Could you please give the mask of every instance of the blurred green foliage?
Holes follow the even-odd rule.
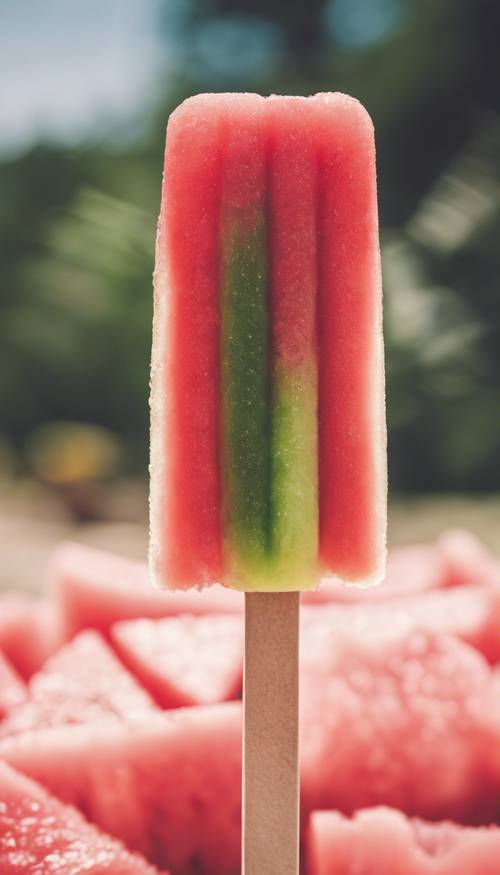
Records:
[[[9,442],[22,448],[37,426],[60,419],[105,425],[123,440],[129,471],[146,474],[148,437],[147,395],[151,321],[151,283],[156,216],[158,211],[165,123],[169,112],[181,99],[196,91],[233,89],[305,94],[321,90],[344,90],[360,98],[373,116],[377,130],[380,206],[385,287],[390,469],[392,487],[399,490],[500,489],[500,52],[500,5],[492,0],[314,0],[308,3],[262,0],[165,0],[161,22],[167,46],[175,46],[176,68],[160,81],[153,116],[149,105],[144,133],[123,146],[112,141],[74,148],[44,144],[0,164],[0,237],[2,242],[0,298],[0,390],[1,428]]]

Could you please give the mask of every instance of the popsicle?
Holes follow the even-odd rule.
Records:
[[[363,583],[380,579],[384,569],[386,479],[381,298],[373,126],[359,102],[338,93],[306,98],[224,94],[193,97],[174,111],[168,126],[162,202],[157,241],[151,388],[150,566],[156,583],[176,590],[219,583],[245,592],[244,743],[243,770],[243,875],[298,875],[298,592],[316,587],[322,575]]]
[[[172,588],[202,587],[215,582],[246,591],[273,592],[314,589],[323,575],[355,582],[379,581],[384,571],[386,471],[381,296],[373,125],[361,103],[343,94],[320,94],[313,97],[262,97],[252,94],[211,94],[188,99],[172,114],[168,127],[162,203],[157,242],[151,405],[151,569],[157,583]]]

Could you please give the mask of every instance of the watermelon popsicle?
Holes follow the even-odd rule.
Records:
[[[199,95],[184,102],[172,115],[168,127],[164,183],[157,247],[151,405],[151,568],[155,581],[170,588],[200,587],[216,582],[247,591],[294,591],[317,587],[321,575],[359,582],[378,580],[383,574],[385,547],[385,440],[381,300],[373,128],[367,113],[356,100],[337,93],[306,98],[235,95]]]
[[[298,592],[316,587],[323,574],[361,583],[381,579],[385,556],[385,437],[381,301],[373,126],[361,104],[342,94],[326,94],[303,98],[227,94],[201,95],[185,102],[173,113],[168,126],[163,190],[156,256],[151,395],[150,565],[155,582],[176,590],[219,583],[245,592],[244,748],[243,767],[243,872],[247,875],[295,875],[298,871]]]

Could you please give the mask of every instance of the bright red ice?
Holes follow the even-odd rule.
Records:
[[[376,190],[374,132],[370,117],[359,103],[343,95],[332,95],[327,103],[316,97],[316,134],[319,148],[318,255],[319,443],[320,557],[325,568],[346,579],[369,577],[381,566],[384,537],[384,444],[383,404],[380,370],[382,366],[380,276]]]

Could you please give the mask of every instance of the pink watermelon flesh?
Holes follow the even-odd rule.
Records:
[[[437,548],[445,563],[448,585],[487,583],[500,585],[500,562],[481,542],[478,538],[471,533],[461,529],[450,529],[442,534],[437,542]]]
[[[331,601],[369,603],[404,597],[433,589],[471,584],[500,583],[500,563],[475,536],[465,530],[453,529],[443,533],[435,544],[420,544],[393,548],[388,553],[386,577],[379,586],[365,588],[353,586],[346,586],[337,580],[323,580],[318,591],[303,594],[302,599],[305,603],[327,602]]]
[[[0,650],[0,720],[13,708],[25,700],[27,693],[26,685],[21,677]]]
[[[194,590],[190,591],[168,592],[156,590],[149,580],[147,565],[73,543],[64,543],[54,553],[50,571],[52,582],[63,618],[66,637],[70,638],[83,628],[96,628],[106,635],[112,624],[118,621],[140,618],[157,618],[185,614],[200,615],[216,613],[221,614],[240,613],[243,609],[244,600],[241,593],[218,586],[214,586],[201,592]]]
[[[90,630],[81,633],[47,662],[41,671],[32,677],[28,689],[29,699],[14,708],[0,726],[0,737],[45,727],[76,723],[84,723],[105,719],[132,720],[141,718],[157,710],[149,694],[144,690],[121,664],[99,633]]]
[[[447,585],[446,567],[442,557],[434,545],[421,544],[407,547],[394,548],[388,552],[386,577],[379,585],[371,587],[347,586],[338,580],[322,580],[320,588],[316,591],[302,593],[302,601],[307,604],[328,602],[369,603],[398,598]]]
[[[303,636],[301,740],[302,802],[304,821],[311,810],[334,807],[348,814],[361,807],[383,803],[397,806],[411,815],[437,819],[451,817],[464,822],[487,822],[497,813],[500,790],[500,702],[490,666],[470,646],[449,638],[418,632],[402,638],[382,633],[361,641],[335,631],[331,639]],[[42,730],[5,739],[0,745],[0,757],[48,787],[57,796],[80,807],[93,822],[176,875],[235,875],[239,872],[241,747],[239,703],[174,710],[131,725],[114,722]]]
[[[155,590],[151,585],[146,564],[69,542],[61,545],[55,552],[51,564],[50,575],[63,618],[66,638],[70,638],[83,628],[96,628],[106,634],[113,623],[123,620],[142,618],[158,618],[184,614],[200,615],[216,613],[223,614],[242,612],[244,601],[241,593],[218,586],[213,586],[200,592],[195,590],[170,592]],[[345,586],[338,581],[324,580],[317,591],[302,594],[303,602],[320,603],[331,601],[369,601],[383,599],[444,585],[444,569],[440,554],[431,546],[422,545],[399,549],[389,552],[387,578],[379,587],[368,589]]]
[[[193,615],[238,613],[244,609],[242,593],[215,585],[201,592],[195,590],[171,592],[155,590],[149,580],[147,565],[95,549],[68,542],[60,546],[53,555],[50,572],[53,585],[63,618],[65,637],[70,638],[83,628],[96,628],[107,635],[112,623],[128,619],[166,617],[181,614]],[[307,603],[340,602],[369,602],[397,598],[429,589],[477,581],[472,572],[474,561],[464,547],[464,538],[450,533],[436,545],[419,545],[394,549],[389,552],[386,580],[379,586],[367,589],[345,586],[336,580],[323,580],[319,590],[303,594],[303,601]],[[475,541],[475,555],[483,564],[485,550]],[[492,575],[490,561],[488,575]],[[483,567],[481,578],[486,574]]]
[[[164,617],[180,614],[238,613],[243,610],[243,597],[240,593],[214,585],[200,593],[196,591],[162,592],[151,587],[146,564],[69,542],[60,546],[54,553],[51,565],[51,576],[64,619],[66,637],[70,637],[82,628],[92,627],[106,633],[114,622],[127,619]],[[318,591],[303,593],[302,598],[305,603],[344,602],[369,602],[401,597],[429,589],[478,581],[471,570],[472,556],[464,548],[467,534],[451,532],[436,545],[419,545],[396,548],[389,552],[386,578],[380,586],[366,589],[344,585],[338,580],[323,580]],[[476,558],[484,557],[485,551],[478,542],[473,542]],[[483,568],[481,581],[485,573]]]
[[[314,635],[329,635],[332,628],[343,629],[360,638],[384,629],[398,630],[400,636],[414,629],[425,629],[437,633],[454,635],[470,644],[484,655],[490,663],[500,661],[500,589],[485,584],[454,587],[372,604],[331,605],[320,608],[306,607],[302,616],[304,626],[314,627]]]
[[[53,603],[11,593],[0,595],[0,648],[24,679],[27,679],[42,666],[46,659],[55,652],[62,644],[61,620],[58,607]]]
[[[497,875],[500,870],[500,828],[494,826],[481,828],[467,828],[447,822],[433,824],[418,820],[410,820],[397,810],[382,807],[359,811],[351,821],[337,812],[327,811],[314,813],[311,818],[307,843],[308,875],[414,875]]]
[[[28,775],[38,780],[59,798],[80,807],[89,820],[160,866],[168,868],[176,875],[240,875],[241,708],[238,702],[222,705],[181,709],[153,716],[141,725],[106,723],[58,728],[24,734],[2,742],[0,756]]]
[[[354,586],[346,586],[337,580],[322,580],[320,590],[302,595],[304,603],[319,603],[332,601],[370,603],[412,595],[432,589],[473,584],[500,584],[500,562],[472,533],[459,529],[450,529],[442,534],[435,544],[419,544],[393,548],[388,553],[386,578],[379,586],[365,588]]]
[[[197,704],[213,704],[237,697],[241,690],[244,634],[242,617],[220,616],[214,615],[209,617],[198,617],[186,616],[156,620],[143,619],[119,623],[113,626],[111,633],[112,640],[122,660],[164,709]]]
[[[499,707],[491,670],[481,655],[465,644],[450,637],[417,631],[402,635],[385,627],[359,638],[332,626],[329,635],[304,629],[301,671],[301,695],[302,807],[304,816],[313,809],[336,808],[348,814],[361,807],[382,804],[394,805],[409,814],[432,819],[452,818],[462,822],[486,822],[497,812],[500,787],[494,764],[500,738]]]
[[[117,840],[105,835],[84,820],[80,813],[50,796],[38,785],[4,764],[0,762],[0,872],[4,875],[29,875],[55,873],[63,875],[155,875],[158,871],[137,855],[132,855]]]

